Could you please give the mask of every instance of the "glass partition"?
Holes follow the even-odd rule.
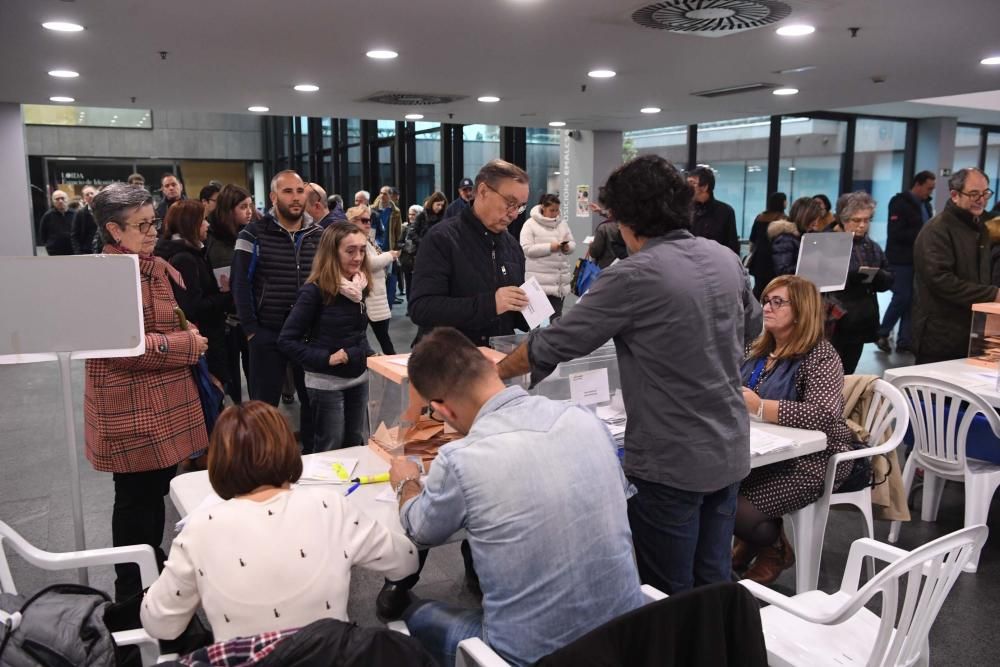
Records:
[[[817,119],[802,117],[782,117],[781,129],[778,190],[787,194],[789,210],[794,199],[822,194],[828,197],[834,206],[839,193],[842,158],[846,148],[846,135],[847,125],[846,121]]]
[[[768,141],[770,126],[770,117],[756,117],[736,120],[699,124],[697,131],[697,160],[699,164],[711,167],[716,175],[715,198],[734,207],[738,234],[742,240],[749,237],[754,217],[766,208],[766,192],[768,161]]]

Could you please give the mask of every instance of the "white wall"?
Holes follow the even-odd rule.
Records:
[[[34,254],[32,234],[32,215],[29,191],[29,179],[24,128],[19,104],[0,103],[0,200],[4,205],[4,215],[0,216],[0,256],[29,256]]]

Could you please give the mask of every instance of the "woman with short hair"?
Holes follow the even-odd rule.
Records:
[[[344,496],[342,486],[291,486],[301,477],[303,466],[298,446],[286,419],[277,409],[259,400],[225,409],[214,428],[208,455],[208,475],[214,491],[226,502],[191,514],[180,534],[174,539],[165,569],[146,594],[140,611],[143,628],[156,639],[174,639],[182,633],[200,605],[204,608],[216,641],[305,626],[323,617],[348,621],[347,606],[352,566],[358,565],[398,578],[412,573],[417,567],[416,548],[399,531],[392,531],[363,514]]]
[[[349,222],[359,227],[367,238],[368,267],[371,273],[370,289],[365,300],[368,319],[383,354],[394,355],[395,351],[389,332],[389,322],[391,314],[386,295],[386,273],[388,268],[399,255],[399,250],[382,251],[375,241],[372,231],[372,210],[370,206],[362,205],[350,208],[346,213]]]

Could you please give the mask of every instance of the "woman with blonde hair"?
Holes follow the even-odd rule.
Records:
[[[368,319],[365,300],[373,281],[366,249],[368,242],[365,232],[354,224],[339,222],[329,226],[322,234],[309,277],[299,292],[297,300],[278,338],[279,349],[304,368],[305,383],[313,409],[314,451],[318,452],[365,444],[367,438],[366,414],[368,391],[367,358],[371,353],[366,334]]]
[[[738,572],[748,568],[744,577],[761,583],[772,583],[781,572],[794,564],[794,555],[782,529],[782,516],[814,502],[822,494],[827,463],[830,455],[850,450],[854,437],[842,416],[844,377],[841,361],[836,351],[823,337],[824,310],[821,297],[814,283],[796,276],[784,275],[773,279],[763,291],[764,331],[750,346],[741,370],[745,405],[752,418],[789,427],[824,431],[827,436],[827,447],[820,452],[753,469],[740,485],[735,530],[733,568]],[[850,473],[854,462],[848,461],[838,466],[835,489]]]

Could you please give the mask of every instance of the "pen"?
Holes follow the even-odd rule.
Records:
[[[353,482],[360,484],[367,484],[387,482],[390,481],[390,474],[386,472],[376,475],[360,476],[351,480]]]
[[[356,482],[350,486],[345,494],[345,497],[348,496],[358,488],[359,488],[361,484],[360,482]]]

